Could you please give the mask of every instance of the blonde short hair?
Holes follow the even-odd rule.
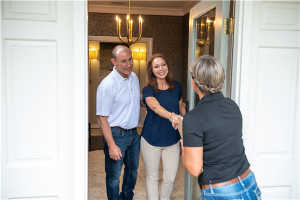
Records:
[[[219,60],[211,56],[207,55],[198,58],[191,64],[190,68],[190,72],[195,83],[199,88],[202,93],[206,95],[208,94],[212,94],[220,92],[224,86],[225,74],[224,68],[223,67]]]

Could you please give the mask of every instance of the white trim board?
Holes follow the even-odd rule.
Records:
[[[0,103],[0,113],[2,113],[2,92],[3,92],[2,89],[2,32],[0,32],[0,48],[1,46],[0,51],[0,75],[1,79],[0,84],[0,92],[1,96]],[[2,128],[0,131],[0,149],[2,149],[2,145],[1,147],[2,141]],[[2,190],[1,192],[2,186],[2,181],[0,181],[0,197],[2,197]],[[2,3],[0,3],[0,16],[2,16]],[[2,127],[2,114],[0,116],[0,127]],[[0,154],[0,166],[2,166],[2,159],[1,155],[3,154]],[[2,29],[2,20],[0,20],[0,26]],[[0,170],[0,177],[2,177],[2,173],[1,171],[3,170]]]
[[[73,92],[74,106],[73,104],[74,118],[73,120],[74,124],[74,128],[73,130],[74,134],[75,152],[74,150],[75,167],[74,171],[75,171],[74,183],[75,187],[74,194],[74,199],[88,199],[88,30],[87,18],[88,10],[87,0],[81,1],[74,1],[73,4],[73,42],[74,46],[73,51],[73,81],[74,79],[73,86],[74,90]]]
[[[166,8],[143,7],[130,7],[130,10],[131,14],[151,15],[157,15],[176,16],[183,16],[188,13],[189,13],[190,9],[195,6],[198,2],[199,1],[194,1],[192,2],[191,2],[183,8],[182,9]],[[128,7],[122,6],[116,6],[98,5],[94,5],[92,4],[88,6],[88,12],[105,13],[123,14],[127,14],[128,12]]]

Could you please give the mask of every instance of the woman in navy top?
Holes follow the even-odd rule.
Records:
[[[147,67],[147,81],[146,85],[143,89],[143,101],[146,105],[147,113],[143,128],[141,135],[141,150],[146,169],[146,190],[148,199],[158,199],[158,184],[160,160],[162,156],[163,166],[163,180],[160,195],[160,199],[170,199],[173,191],[179,162],[180,152],[179,142],[180,138],[179,132],[172,127],[172,121],[181,116],[185,115],[186,111],[181,98],[183,93],[179,82],[173,81],[171,72],[166,58],[161,54],[154,54],[149,60]]]

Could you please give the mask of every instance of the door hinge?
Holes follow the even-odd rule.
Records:
[[[229,35],[233,34],[234,22],[234,18],[225,18],[224,21],[224,34],[229,34]]]

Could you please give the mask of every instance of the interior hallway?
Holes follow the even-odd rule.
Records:
[[[104,154],[103,150],[95,150],[89,152],[89,158],[88,176],[89,174],[88,181],[88,200],[106,200],[105,170],[104,169]],[[146,173],[144,163],[140,153],[140,162],[138,172],[138,177],[136,185],[134,192],[134,200],[143,200],[147,199],[146,196]],[[180,200],[184,199],[184,168],[180,158],[180,161],[176,179],[175,186],[172,196],[171,200]],[[92,129],[92,138],[95,136],[101,136],[101,133],[99,129]],[[162,181],[163,174],[162,167],[162,163],[161,161],[159,180],[159,191]],[[120,188],[122,182],[123,170],[122,171],[120,182]],[[141,128],[138,128],[139,135],[141,131]]]

